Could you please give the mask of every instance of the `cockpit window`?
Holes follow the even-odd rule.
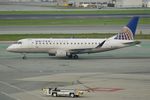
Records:
[[[19,42],[15,42],[12,44],[22,44],[22,42],[18,41]]]
[[[22,44],[22,42],[18,42],[18,44]]]

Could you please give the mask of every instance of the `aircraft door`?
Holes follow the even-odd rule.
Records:
[[[27,44],[29,49],[31,49],[35,48],[35,44],[36,44],[33,40],[29,39],[28,40],[28,44]]]

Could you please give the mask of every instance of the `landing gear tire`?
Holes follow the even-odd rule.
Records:
[[[57,97],[57,93],[53,93],[52,95],[53,97]]]
[[[22,59],[26,59],[26,55],[24,53]]]
[[[24,57],[23,55],[22,59],[26,59],[25,55]]]
[[[76,96],[74,95],[76,94],[72,93],[71,92],[70,97],[74,98]]]
[[[74,55],[73,57],[74,59],[78,59],[78,55]]]
[[[69,55],[68,58],[71,59],[78,59],[78,55]]]

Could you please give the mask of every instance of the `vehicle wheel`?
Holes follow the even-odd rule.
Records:
[[[53,93],[52,96],[57,97],[57,93]]]
[[[74,98],[75,96],[73,92],[72,94],[71,92],[70,97]]]
[[[78,59],[78,55],[74,55],[73,59],[74,57],[74,59]]]

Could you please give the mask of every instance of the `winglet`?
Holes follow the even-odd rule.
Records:
[[[133,40],[135,35],[136,30],[139,18],[140,17],[133,17],[126,26],[124,26],[122,30],[120,31],[122,32],[120,32],[116,35],[114,39],[121,40]]]

